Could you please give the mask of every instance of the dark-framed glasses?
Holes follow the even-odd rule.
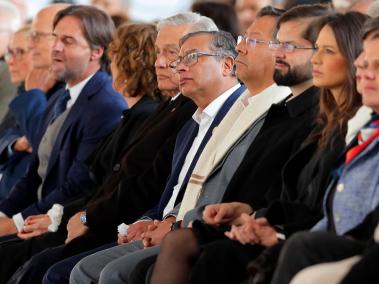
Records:
[[[269,41],[269,48],[273,50],[277,50],[281,48],[287,53],[291,53],[295,51],[296,50],[316,50],[316,48],[314,47],[306,47],[300,46],[286,42],[273,41]]]
[[[178,56],[176,60],[170,63],[169,66],[171,68],[177,68],[177,66],[181,63],[186,66],[189,67],[197,63],[198,62],[198,58],[202,56],[218,56],[218,54],[214,54],[206,52],[200,51],[196,51],[198,52],[192,52],[187,54],[183,56]]]
[[[12,58],[18,60],[22,59],[22,57],[30,50],[26,49],[18,48],[12,49],[8,48],[5,53],[4,55],[4,59],[7,61],[11,59]]]
[[[255,38],[251,38],[241,35],[240,34],[237,38],[237,44],[239,44],[243,41],[245,42],[246,46],[252,47],[254,48],[257,44],[258,43],[267,44],[267,42],[262,40],[259,40]]]

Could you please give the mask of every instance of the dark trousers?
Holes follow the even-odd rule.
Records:
[[[239,283],[247,279],[248,277],[246,268],[248,263],[258,257],[264,249],[264,247],[257,245],[243,245],[236,241],[233,241],[229,239],[223,239],[211,242],[202,246],[202,252],[192,270],[190,278],[190,283],[230,283]]]
[[[69,283],[70,275],[71,271],[78,262],[85,257],[94,253],[114,246],[114,243],[108,244],[95,249],[84,252],[65,259],[58,262],[49,268],[45,274],[42,283],[45,284],[65,284]]]
[[[109,233],[101,234],[93,234],[89,233],[89,234],[76,238],[66,245],[63,245],[47,249],[35,255],[20,267],[12,277],[10,283],[21,283],[26,284],[41,283],[45,274],[50,267],[60,261],[72,256],[85,252],[114,241],[114,235],[112,238]]]
[[[0,243],[0,259],[7,259],[7,261],[0,261],[0,283],[6,283],[17,269],[27,261],[34,255],[41,252],[49,247],[53,247],[64,244],[64,242],[67,236],[66,226],[69,219],[77,212],[81,210],[85,202],[84,198],[73,202],[65,206],[61,224],[58,231],[54,233],[49,233],[27,240],[15,239]],[[11,255],[11,258],[7,257]]]
[[[300,232],[295,234],[287,240],[281,252],[276,270],[271,283],[274,284],[280,284],[289,283],[296,273],[305,268],[312,265],[325,262],[331,262],[341,260],[361,253],[365,249],[365,244],[361,242],[348,239],[344,237],[335,235],[336,234],[325,232]]]
[[[375,245],[367,249],[363,255],[361,260],[353,266],[349,273],[345,277],[341,282],[341,284],[370,283],[379,283],[379,272],[378,268],[379,254],[379,244],[375,244]]]
[[[66,233],[62,232],[55,233],[49,233],[39,237],[30,239],[25,241],[20,239],[17,239],[5,242],[0,243],[0,257],[2,260],[0,263],[0,283],[6,283],[19,267],[27,261],[35,254],[40,252],[49,247],[59,245],[63,243],[66,237]]]

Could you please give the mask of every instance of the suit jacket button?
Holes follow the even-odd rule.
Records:
[[[343,192],[344,190],[344,185],[345,184],[341,183],[337,185],[337,192]]]
[[[116,172],[120,170],[121,167],[122,166],[118,163],[114,165],[113,170],[114,171]]]

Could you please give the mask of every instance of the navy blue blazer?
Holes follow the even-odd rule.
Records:
[[[90,177],[88,167],[85,162],[95,148],[98,142],[108,135],[120,120],[123,111],[126,107],[125,99],[112,88],[112,81],[108,74],[98,71],[89,81],[83,89],[81,93],[64,122],[54,144],[48,164],[45,180],[42,189],[42,199],[38,201],[37,194],[38,188],[42,181],[37,172],[39,163],[36,149],[32,154],[32,158],[28,172],[14,187],[8,197],[0,202],[0,210],[9,216],[21,212],[24,218],[30,215],[45,213],[55,203],[64,204],[89,193],[94,189]],[[36,91],[34,95],[28,94],[20,94],[18,100],[12,107],[17,110],[19,124],[24,126],[26,132],[36,126],[30,124],[33,119],[33,110],[39,111],[46,105],[46,109],[33,144],[37,149],[53,115],[55,103],[64,92],[64,88],[57,91],[48,101],[43,93]]]
[[[163,193],[158,204],[156,206],[145,213],[143,218],[159,219],[163,219],[163,212],[172,195],[174,187],[177,183],[178,179],[180,173],[186,157],[198,132],[198,124],[191,118],[183,127],[178,134],[176,141],[172,163],[172,170],[167,182]],[[218,112],[201,143],[192,161],[181,186],[178,197],[179,198],[183,197],[182,191],[186,188],[187,183],[201,153],[212,135],[213,129],[219,124],[237,99],[246,89],[244,84],[231,94],[228,98]],[[179,202],[177,199],[175,203]]]
[[[20,178],[24,176],[28,168],[31,158],[31,154],[24,152],[20,152],[14,151],[10,157],[8,154],[8,146],[12,145],[19,137],[26,136],[28,141],[32,142],[38,132],[38,127],[43,116],[44,111],[46,108],[46,103],[37,104],[32,107],[28,105],[28,110],[30,110],[30,114],[21,113],[17,113],[18,108],[11,108],[17,105],[18,95],[11,101],[9,110],[2,122],[0,126],[0,171],[2,175],[0,182],[0,200],[6,197],[12,188]],[[60,88],[66,85],[60,82],[54,85],[47,93],[42,94],[48,98]],[[37,92],[43,92],[40,90],[34,89],[23,95],[33,96]],[[26,92],[22,84],[19,88],[18,94]],[[27,115],[30,115],[29,119],[21,119],[21,117],[26,118]],[[21,125],[19,125],[16,117],[21,121]]]

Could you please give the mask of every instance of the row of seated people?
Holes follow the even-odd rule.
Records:
[[[378,203],[374,173],[378,101],[375,82],[375,54],[378,20],[356,12],[339,14],[322,5],[299,6],[285,12],[268,6],[262,9],[237,45],[230,34],[219,30],[209,18],[190,13],[179,14],[160,21],[156,26],[149,24],[129,24],[121,26],[112,40],[111,20],[102,11],[86,6],[59,7],[55,5],[42,10],[33,21],[31,30],[49,50],[50,74],[64,83],[48,100],[44,88],[32,88],[19,94],[11,105],[18,125],[30,139],[33,152],[27,175],[18,181],[8,196],[0,202],[0,210],[4,215],[0,221],[0,234],[5,237],[0,245],[0,256],[13,256],[0,264],[1,283],[93,283],[145,283],[146,278],[153,283],[238,283],[247,279],[246,264],[268,255],[280,264],[272,281],[287,283],[291,278],[292,251],[284,240],[298,230],[328,230],[341,235],[357,226],[370,216]],[[253,273],[269,282],[273,272],[264,265]],[[106,55],[110,56],[113,81],[100,69],[106,62]],[[47,21],[52,27],[53,33],[39,31],[37,25]],[[38,47],[32,49],[33,65],[38,63]],[[363,50],[361,35],[362,27],[365,32]],[[125,101],[113,90],[112,86],[125,97]],[[359,76],[355,78],[354,60]],[[284,243],[283,254],[278,256]]]

